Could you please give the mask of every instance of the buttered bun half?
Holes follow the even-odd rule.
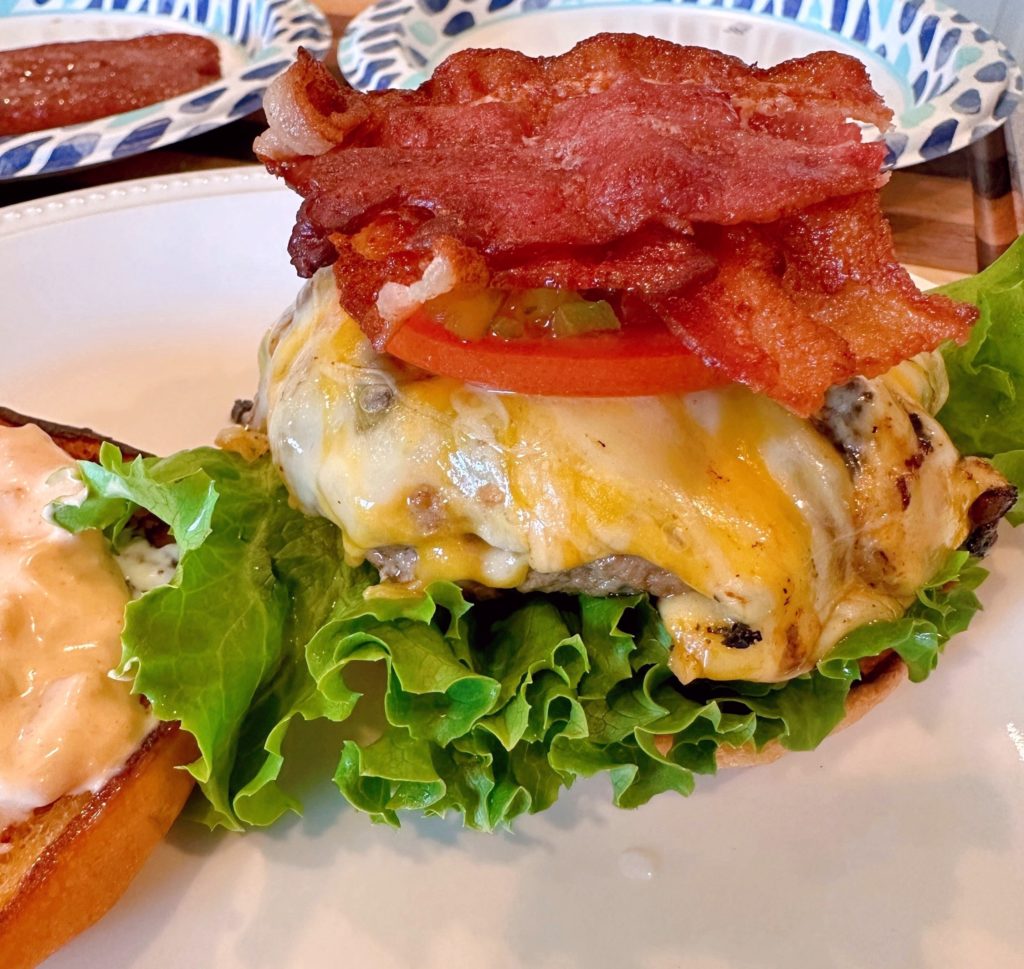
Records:
[[[6,969],[30,969],[102,917],[118,900],[180,812],[193,786],[193,777],[180,768],[197,757],[193,738],[171,723],[158,723],[147,715],[142,728],[146,731],[140,746],[96,789],[65,795],[15,816],[3,807],[4,788],[0,786],[0,964]],[[92,431],[35,421],[5,409],[0,409],[0,432],[33,424],[41,427],[70,458],[95,459],[102,439]],[[13,710],[0,690],[0,713],[6,716]],[[0,630],[0,641],[14,642],[14,634],[6,627]],[[81,729],[91,737],[100,725],[82,722]],[[125,702],[142,702],[129,695],[125,684]],[[16,487],[9,476],[0,486]]]

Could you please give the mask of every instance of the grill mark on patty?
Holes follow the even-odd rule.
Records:
[[[724,646],[734,649],[746,649],[757,643],[762,641],[762,635],[760,631],[752,628],[746,623],[737,621],[732,623],[715,627],[709,627],[708,631],[720,636]]]
[[[896,480],[896,486],[900,496],[902,510],[906,511],[909,507],[911,502],[911,493],[907,475],[899,475]]]

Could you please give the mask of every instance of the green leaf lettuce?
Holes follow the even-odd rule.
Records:
[[[950,383],[949,398],[937,416],[961,452],[989,458],[999,470],[1024,493],[1024,240],[1023,236],[992,265],[979,274],[941,287],[937,292],[977,305],[980,314],[967,343],[961,347],[949,345],[943,351]],[[1019,501],[1008,518],[1014,525],[1024,521],[1024,506]]]

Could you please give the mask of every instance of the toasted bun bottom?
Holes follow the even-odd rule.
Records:
[[[66,796],[5,833],[7,849],[0,857],[0,952],[4,969],[30,969],[97,920],[116,902],[181,810],[194,784],[191,774],[177,768],[194,760],[198,754],[192,737],[173,724],[163,724],[154,730],[122,771],[94,795]]]
[[[907,677],[907,668],[898,655],[892,652],[887,652],[876,659],[862,662],[862,679],[855,683],[851,689],[846,702],[846,714],[830,736],[857,722],[871,709],[888,696]],[[719,768],[746,767],[773,762],[789,751],[777,741],[771,741],[758,751],[751,743],[740,747],[721,746],[717,754],[717,764]]]

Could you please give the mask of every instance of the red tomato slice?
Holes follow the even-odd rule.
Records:
[[[639,396],[691,392],[719,386],[729,381],[683,347],[662,325],[632,324],[621,331],[557,338],[547,336],[506,340],[491,336],[474,341],[463,341],[423,315],[415,314],[394,333],[385,349],[394,356],[427,371],[493,389],[534,395],[602,397]]]

